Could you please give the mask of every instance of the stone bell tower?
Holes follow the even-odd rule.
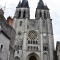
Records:
[[[23,0],[21,4],[21,0],[19,3],[17,7],[16,6],[16,10],[13,21],[13,25],[12,25],[16,32],[15,45],[15,60],[17,59],[20,60],[53,60],[53,56],[54,46],[53,31],[52,26],[52,19],[50,17],[49,9],[46,4],[45,6],[44,3],[42,0],[39,0],[38,6],[37,6],[35,14],[35,19],[30,19],[30,10],[29,5],[27,0]]]

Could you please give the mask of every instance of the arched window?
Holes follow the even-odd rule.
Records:
[[[43,50],[46,51],[48,51],[48,47],[47,46],[43,46]]]
[[[33,41],[33,44],[35,44],[35,41]]]
[[[44,11],[44,19],[46,19],[46,13]]]
[[[22,17],[21,16],[21,11],[19,11],[18,18]]]
[[[3,45],[1,43],[0,50],[4,49],[3,48]]]
[[[28,44],[30,44],[30,41],[28,39]]]
[[[19,54],[19,51],[17,51],[17,54]]]
[[[24,10],[23,14],[23,18],[27,17],[26,16],[26,12]]]
[[[42,17],[42,13],[40,11],[40,17]]]
[[[48,56],[47,53],[43,53],[45,54],[43,56],[44,60],[48,60]]]
[[[36,41],[36,44],[38,44],[38,41]]]
[[[20,21],[20,26],[22,26],[22,21]]]

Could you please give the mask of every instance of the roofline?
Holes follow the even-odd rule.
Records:
[[[11,38],[2,30],[1,31],[10,41]]]

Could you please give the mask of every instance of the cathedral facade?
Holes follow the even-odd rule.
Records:
[[[30,19],[30,11],[29,4],[27,0],[23,0],[22,3],[20,1],[19,3],[17,7],[16,6],[16,11],[14,17],[12,26],[16,32],[15,45],[15,52],[14,59],[17,60],[15,59],[20,60],[54,60],[54,52],[53,54],[54,50],[54,45],[53,32],[52,23],[52,19],[50,18],[50,14],[49,9],[46,4],[45,6],[44,3],[42,0],[40,0],[36,9],[35,15],[35,19]]]
[[[35,19],[30,19],[30,9],[29,4],[27,0],[22,0],[22,2],[20,1],[17,7],[16,8],[16,9],[13,19],[9,16],[6,21],[6,19],[5,19],[3,10],[1,8],[0,11],[0,60],[60,60],[60,42],[58,41],[56,45],[56,51],[54,48],[54,40],[53,33],[52,20],[50,16],[50,14],[49,9],[47,5],[44,5],[44,2],[41,0],[39,0],[38,6],[37,6],[35,14]]]

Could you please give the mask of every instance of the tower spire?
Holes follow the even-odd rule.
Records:
[[[47,9],[48,11],[48,7],[45,6],[43,0],[39,0],[39,2],[37,8],[38,9]]]
[[[22,6],[26,6],[25,5],[27,1],[28,0],[23,0],[22,2]]]
[[[43,0],[39,0],[41,1]]]
[[[27,0],[22,0],[23,2],[27,2]]]
[[[22,7],[29,7],[29,4],[27,0],[23,0],[22,3]]]

